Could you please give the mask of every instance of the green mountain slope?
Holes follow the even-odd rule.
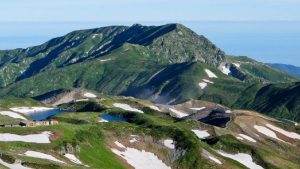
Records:
[[[248,107],[255,93],[248,93],[252,86],[256,86],[258,91],[264,84],[294,82],[300,79],[246,57],[237,57],[227,56],[216,46],[203,36],[197,34],[180,24],[168,24],[160,26],[150,26],[134,25],[130,27],[122,26],[112,26],[95,29],[74,31],[66,35],[49,41],[42,45],[23,49],[0,51],[0,96],[34,97],[55,90],[66,88],[84,88],[94,90],[106,94],[132,96],[139,98],[148,99],[158,103],[165,103],[172,104],[181,102],[191,99],[199,99],[211,101],[229,106],[240,104]],[[217,77],[209,77],[208,71]],[[250,95],[250,98],[244,98],[240,95]]]
[[[52,107],[56,101],[65,99],[70,100],[57,106],[68,111],[49,117],[58,121],[58,124],[32,127],[0,127],[0,135],[7,134],[19,135],[18,139],[26,135],[49,133],[47,137],[48,143],[35,142],[40,139],[27,136],[26,141],[16,141],[6,137],[0,137],[1,159],[0,167],[18,164],[17,168],[70,169],[89,168],[93,169],[106,168],[136,168],[146,168],[150,163],[156,165],[158,161],[172,169],[205,169],[209,168],[222,169],[229,169],[233,168],[242,169],[252,166],[238,159],[231,159],[222,154],[242,155],[239,153],[244,153],[244,157],[250,158],[253,163],[266,169],[289,168],[298,168],[300,157],[300,143],[299,126],[297,126],[262,115],[256,112],[230,109],[222,105],[198,100],[190,100],[181,104],[173,105],[156,105],[146,100],[132,98],[109,96],[86,90],[77,89],[69,90],[52,91],[47,95],[42,96],[43,103],[30,99],[20,99],[0,100],[0,110],[22,115],[30,120],[30,116],[11,110],[10,108],[22,107],[26,109],[30,107]],[[222,128],[201,119],[212,119],[225,117],[230,118]],[[186,117],[182,118],[177,117],[172,114],[171,109],[186,113]],[[125,119],[125,121],[113,121],[105,118],[106,116]],[[273,132],[273,136],[256,128],[257,126]],[[44,153],[44,155],[34,156],[27,156],[32,152]],[[3,125],[2,120],[7,120],[8,116],[0,116],[0,125]],[[126,110],[127,106],[144,113]],[[84,96],[88,92],[96,96],[92,98]],[[128,105],[124,108],[116,106],[116,104]],[[199,111],[190,108],[205,107]],[[69,158],[65,155],[73,155],[73,160]],[[44,157],[52,157],[52,161]],[[18,122],[8,121],[14,124]]]
[[[245,81],[249,81],[250,82],[254,80],[259,82],[262,83],[269,83],[288,82],[298,80],[300,79],[298,77],[283,72],[266,64],[259,62],[256,61],[250,58],[243,56],[237,57],[231,56],[227,56],[227,62],[233,64],[232,70],[235,76],[240,79]]]
[[[42,45],[25,49],[20,49],[4,51],[0,51],[1,77],[1,86],[5,86],[12,83],[35,75],[40,72],[55,69],[77,63],[101,57],[124,45],[126,43],[140,45],[144,47],[155,54],[161,63],[179,63],[189,61],[199,61],[216,65],[224,59],[224,53],[204,37],[196,35],[195,33],[181,25],[173,24],[159,26],[150,26],[134,25],[131,27],[119,26],[105,27],[97,29],[75,31],[62,37],[56,38]]]
[[[296,66],[284,64],[280,64],[276,63],[274,64],[268,63],[269,66],[270,64],[270,66],[278,69],[286,73],[296,76],[296,77],[300,77],[300,68]]]
[[[250,109],[258,111],[274,117],[290,119],[299,122],[300,120],[300,99],[299,95],[300,91],[300,83],[287,83],[285,84],[273,84],[265,86],[260,88],[256,86],[253,86],[244,91],[244,92],[235,104],[235,107],[241,107]]]
[[[203,63],[195,62],[189,62],[174,64],[165,64],[158,61],[157,55],[153,55],[149,50],[138,45],[126,44],[124,46],[103,57],[89,61],[79,63],[57,69],[42,72],[34,76],[15,83],[1,90],[0,94],[7,95],[12,95],[20,97],[31,97],[62,88],[68,88],[79,87],[93,89],[108,94],[134,96],[140,98],[145,98],[164,103],[185,100],[189,98],[194,98],[205,97],[217,102],[230,104],[238,94],[233,92],[236,87],[243,89],[245,84],[238,80],[223,74],[216,68]],[[219,77],[211,81],[215,84],[210,85],[204,90],[201,89],[198,84],[203,79],[210,79],[204,71],[206,68],[212,71]],[[229,98],[231,94],[234,98]],[[37,88],[35,84],[39,84]],[[204,96],[206,92],[208,96]]]

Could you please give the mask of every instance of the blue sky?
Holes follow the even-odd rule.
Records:
[[[79,29],[85,29],[111,25],[130,25],[134,23],[140,23],[150,25],[158,25],[173,22],[182,23],[195,31],[208,37],[212,42],[216,44],[228,54],[239,55],[246,55],[263,62],[275,62],[291,64],[300,66],[300,61],[298,51],[300,47],[300,0],[6,0],[1,2],[0,19],[0,49],[25,48],[31,46],[38,45],[52,38],[63,35],[71,31]]]
[[[299,10],[300,0],[7,0],[1,2],[0,18],[0,22],[7,21],[7,22],[22,21],[44,22],[73,21],[136,21],[175,21],[224,20],[236,21],[247,20],[300,20]]]

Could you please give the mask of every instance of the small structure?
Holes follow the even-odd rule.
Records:
[[[58,123],[58,121],[56,120],[49,119],[51,120],[37,121],[30,121],[28,120],[20,122],[20,126],[29,127],[44,126],[57,125]]]

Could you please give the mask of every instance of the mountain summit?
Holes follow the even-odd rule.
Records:
[[[59,89],[84,88],[98,91],[106,94],[132,96],[139,98],[148,99],[158,103],[172,104],[191,99],[201,99],[215,102],[230,106],[235,105],[235,101],[245,102],[241,95],[254,85],[257,92],[264,84],[283,82],[293,82],[299,79],[269,66],[246,57],[238,57],[226,56],[224,52],[202,35],[197,34],[188,28],[180,24],[170,24],[159,26],[146,26],[135,24],[130,27],[126,26],[111,26],[93,29],[74,31],[64,36],[53,39],[41,45],[24,49],[20,49],[0,51],[0,96],[33,97]]]
[[[160,26],[144,26],[137,24],[130,27],[122,26],[112,26],[94,29],[75,31],[61,37],[53,39],[39,46],[22,49],[3,51],[0,52],[1,61],[0,62],[2,66],[12,72],[8,77],[2,77],[2,86],[6,86],[16,80],[18,81],[32,76],[40,72],[50,68],[56,68],[100,57],[108,54],[127,43],[134,45],[139,45],[147,48],[149,54],[154,55],[158,61],[166,63],[180,63],[190,61],[199,61],[210,64],[216,65],[223,61],[225,57],[223,52],[203,36],[199,36],[189,29],[179,24],[171,24]]]

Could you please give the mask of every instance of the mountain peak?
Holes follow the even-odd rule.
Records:
[[[111,26],[94,29],[74,31],[64,36],[53,39],[41,45],[22,50],[13,50],[0,52],[0,56],[5,56],[5,60],[2,64],[11,68],[16,69],[8,63],[16,63],[22,65],[13,75],[5,78],[0,86],[6,86],[15,80],[19,81],[35,75],[45,70],[58,68],[102,57],[111,53],[125,44],[128,43],[141,46],[146,54],[139,54],[139,57],[146,57],[143,55],[156,56],[151,58],[162,64],[168,64],[188,62],[200,62],[216,66],[225,60],[225,53],[203,36],[197,34],[188,28],[180,24],[174,23],[157,26],[144,26],[140,24],[135,24],[130,27],[126,26]]]

